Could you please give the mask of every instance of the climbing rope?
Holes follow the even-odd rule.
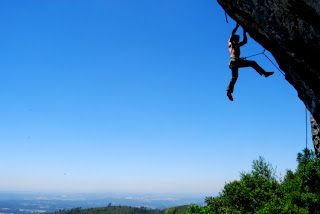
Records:
[[[305,148],[304,163],[303,172],[302,183],[300,188],[299,199],[299,203],[301,203],[301,194],[303,190],[304,184],[305,186],[305,181],[306,173],[305,173],[307,161],[307,155],[306,151],[307,152],[308,136],[308,123],[307,108],[305,108],[305,137],[306,135],[305,142],[306,140]],[[300,208],[298,205],[298,214],[300,209]]]
[[[226,11],[225,14],[226,22],[228,23],[227,15]]]
[[[264,54],[265,50],[264,48],[263,52],[252,55],[246,57],[242,57],[241,59],[245,59],[255,56],[259,55]]]
[[[277,66],[276,67],[275,62],[274,64],[271,59],[263,53],[264,56],[275,66],[281,74],[285,77],[285,73]]]
[[[259,55],[263,54],[261,55],[263,55],[273,64],[275,68],[277,68],[278,71],[284,76],[285,76],[285,73],[271,60],[265,53],[265,49],[260,53],[259,53],[245,57],[240,58],[243,59],[244,59],[244,60],[251,57]]]
[[[306,161],[307,157],[307,154],[306,154],[308,147],[307,148],[308,138],[308,121],[307,112],[307,108],[305,108],[305,142],[306,140],[305,149],[305,153],[304,168],[304,178],[305,176],[305,171],[306,165],[307,159]]]
[[[307,112],[307,108],[305,108],[305,115],[306,121],[305,119],[306,123],[305,126],[306,124],[306,134],[305,132],[306,136],[306,140],[305,138],[306,142],[306,148],[307,150],[308,137],[308,133],[307,135],[308,131],[308,119]]]

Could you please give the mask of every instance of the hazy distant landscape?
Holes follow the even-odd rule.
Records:
[[[163,209],[176,206],[184,205],[188,205],[192,203],[200,204],[204,204],[204,196],[190,196],[162,194],[126,194],[110,193],[106,194],[98,193],[89,193],[91,194],[84,193],[64,194],[24,193],[20,193],[0,192],[0,214],[17,214],[40,213],[54,212],[65,209],[68,210],[79,207],[84,208],[88,208],[114,206],[123,205],[121,206],[144,207],[155,209]]]

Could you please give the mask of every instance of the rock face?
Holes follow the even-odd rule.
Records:
[[[320,23],[320,0],[217,0],[227,14],[240,24],[249,34],[255,40],[259,43],[274,56],[281,70],[284,71],[286,80],[297,90],[299,98],[302,100],[307,108],[311,112],[312,131],[316,155],[320,158],[320,148],[319,144],[320,134],[319,130],[320,118]]]

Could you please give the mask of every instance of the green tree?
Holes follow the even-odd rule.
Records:
[[[240,174],[240,180],[227,183],[221,193],[216,197],[209,197],[205,200],[207,207],[192,206],[186,214],[205,213],[232,213],[236,214],[249,213],[256,213],[260,214],[271,213],[301,213],[320,214],[320,159],[316,157],[313,151],[306,149],[302,153],[298,153],[297,158],[298,166],[295,172],[288,170],[282,182],[276,180],[276,169],[262,157],[253,161],[251,172]]]

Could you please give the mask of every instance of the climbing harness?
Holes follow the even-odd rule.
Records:
[[[265,53],[265,49],[260,53],[259,53],[245,57],[243,57],[240,59],[246,60],[246,59],[254,56],[261,55],[261,54],[265,56],[275,67],[275,69],[276,67],[278,71],[284,76],[285,76],[284,72],[280,69],[279,68]]]
[[[235,65],[236,67],[237,61],[239,58],[237,57],[231,57],[229,63],[229,68],[232,69]]]

